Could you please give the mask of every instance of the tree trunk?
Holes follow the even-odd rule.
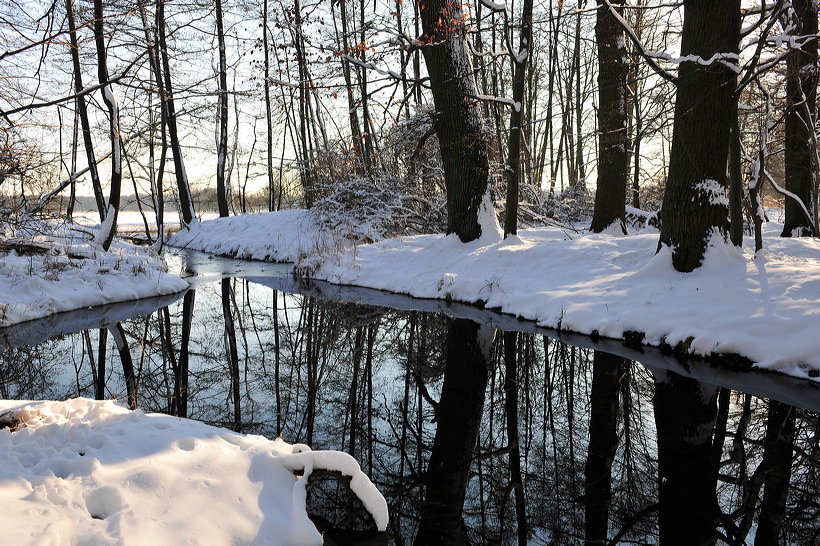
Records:
[[[657,372],[662,375],[656,379],[654,400],[655,418],[658,438],[659,526],[659,544],[713,544],[717,538],[715,527],[717,512],[716,486],[717,482],[717,468],[713,453],[712,439],[717,415],[717,389],[692,379],[669,372]]]
[[[677,83],[677,92],[668,180],[662,207],[663,218],[658,250],[665,245],[671,248],[673,266],[677,271],[690,272],[702,265],[708,240],[714,235],[726,240],[728,224],[728,198],[726,192],[726,173],[732,96],[734,92],[735,73],[732,69],[737,63],[740,22],[740,1],[685,0],[681,48],[681,57],[696,56],[698,60],[681,62]],[[714,59],[716,55],[726,56],[723,62]]]
[[[513,106],[510,115],[510,125],[507,163],[504,171],[507,184],[506,207],[504,229],[505,234],[516,234],[518,227],[518,211],[519,191],[521,180],[521,152],[523,136],[522,126],[525,118],[525,87],[532,44],[532,22],[533,0],[525,0],[522,9],[519,52],[513,57],[513,64],[515,71],[513,85]]]
[[[125,331],[121,323],[117,322],[115,325],[107,327],[115,341],[121,360],[126,386],[126,391],[128,407],[133,410],[137,408],[137,386],[132,357],[131,357],[129,345],[127,341]]]
[[[420,38],[430,80],[435,106],[434,122],[439,140],[445,179],[448,218],[447,233],[454,233],[465,243],[481,237],[482,227],[479,223],[479,214],[482,201],[489,188],[489,167],[484,129],[477,100],[473,73],[465,38],[466,29],[461,5],[441,0],[419,3],[424,34]]]
[[[108,110],[109,122],[109,127],[112,155],[108,208],[105,219],[102,224],[101,230],[97,237],[101,243],[104,250],[108,250],[113,240],[116,231],[118,211],[119,213],[122,173],[121,143],[119,132],[119,108],[109,82],[109,75],[103,23],[104,18],[102,0],[94,0],[94,33],[97,56],[98,77],[104,102]]]
[[[741,247],[743,242],[743,215],[742,211],[743,191],[741,145],[740,122],[738,112],[738,102],[739,98],[736,94],[732,99],[731,116],[731,136],[729,152],[729,173],[730,177],[729,200],[730,224],[730,241],[736,246]]]
[[[266,154],[268,189],[268,211],[272,211],[276,210],[275,187],[273,172],[273,128],[270,89],[270,63],[269,40],[268,18],[269,6],[269,0],[264,0],[263,4],[262,23],[264,63],[264,96],[266,116],[266,126],[267,130],[266,141]]]
[[[222,0],[216,0],[216,8],[215,12],[217,32],[219,64],[218,85],[218,105],[219,119],[218,123],[217,162],[216,182],[217,186],[217,204],[220,217],[227,217],[229,214],[227,198],[227,189],[226,170],[228,139],[228,101],[226,47],[225,41],[223,19]]]
[[[816,36],[818,29],[818,4],[812,0],[794,0],[792,4],[797,17],[795,32],[802,46],[791,51],[787,59],[787,110],[785,122],[785,179],[786,189],[800,199],[805,208],[794,198],[786,196],[784,226],[781,236],[813,236],[812,217],[816,204],[814,166],[813,156],[816,152],[813,148],[813,137],[816,106],[818,47]]]
[[[504,389],[505,397],[505,412],[509,453],[510,485],[514,491],[514,501],[516,514],[518,546],[526,546],[528,537],[528,530],[526,513],[525,494],[521,465],[521,453],[519,436],[518,401],[519,382],[518,373],[518,353],[517,348],[518,332],[508,331],[504,333],[504,351],[505,373]]]
[[[769,411],[762,465],[765,469],[765,479],[761,509],[755,540],[755,546],[762,546],[781,543],[781,531],[786,515],[787,498],[792,471],[792,464],[795,436],[795,408],[772,399],[769,403]]]
[[[178,134],[175,109],[170,72],[170,62],[168,53],[165,24],[164,9],[164,0],[156,0],[155,16],[159,42],[159,47],[162,66],[164,95],[163,99],[169,139],[172,152],[183,223],[187,225],[191,224],[195,218],[194,207],[183,159],[181,146]]]
[[[88,163],[91,180],[96,203],[101,221],[105,219],[106,210],[100,178],[98,173],[91,134],[90,125],[85,97],[79,94],[84,89],[78,50],[78,44],[74,14],[73,0],[66,0],[66,8],[70,42],[70,48],[73,68],[75,91],[78,95],[76,99],[76,105],[80,119],[84,146]]]
[[[467,544],[466,530],[462,517],[463,506],[472,463],[477,445],[489,373],[488,360],[481,339],[484,327],[465,319],[454,319],[449,323],[447,341],[447,359],[440,400],[436,409],[437,428],[425,478],[425,499],[421,508],[419,528],[415,543],[419,545]]]
[[[596,38],[599,64],[598,83],[599,106],[598,111],[598,178],[591,229],[598,234],[617,222],[621,232],[626,233],[625,210],[628,173],[628,152],[629,142],[627,128],[627,78],[629,66],[622,28],[610,11],[603,0],[598,0],[596,27]],[[622,11],[623,0],[617,0],[612,4]]]
[[[240,387],[239,361],[236,331],[231,305],[232,293],[231,282],[231,278],[224,278],[221,282],[221,295],[223,315],[225,330],[225,339],[229,370],[231,394],[233,405],[234,431],[240,432],[242,425]]]

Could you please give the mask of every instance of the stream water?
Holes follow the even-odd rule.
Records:
[[[237,430],[352,453],[387,498],[392,514],[388,534],[372,534],[368,518],[336,478],[318,476],[310,487],[310,511],[329,543],[390,544],[610,544],[817,544],[820,540],[820,398],[816,384],[774,375],[714,368],[705,362],[677,360],[658,351],[542,330],[535,325],[467,306],[406,298],[381,292],[293,281],[288,266],[221,259],[194,252],[168,251],[171,268],[188,276],[193,288],[184,295],[83,310],[0,330],[0,395],[10,399],[118,398],[146,411],[170,413]]]

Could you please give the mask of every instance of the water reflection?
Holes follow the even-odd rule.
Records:
[[[115,317],[73,333],[64,326],[57,337],[28,346],[11,334],[0,357],[0,392],[4,398],[116,397],[145,410],[190,417],[234,429],[352,453],[385,494],[391,507],[390,542],[397,544],[571,544],[644,543],[815,544],[819,539],[820,446],[817,440],[819,416],[782,395],[780,402],[763,399],[708,381],[708,375],[651,368],[609,353],[571,346],[536,332],[502,332],[463,318],[369,306],[283,292],[248,280],[221,278],[138,318]],[[311,490],[311,511],[339,544],[367,538],[369,523],[338,481],[318,478]]]

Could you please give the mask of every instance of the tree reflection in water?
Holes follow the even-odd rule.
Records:
[[[391,507],[390,541],[396,544],[520,544],[695,543],[816,544],[820,538],[818,414],[787,403],[766,400],[667,371],[657,371],[609,354],[570,346],[540,334],[504,332],[502,336],[465,319],[334,302],[277,291],[237,278],[199,288],[149,316],[102,324],[29,346],[8,340],[0,358],[0,393],[6,398],[118,397],[148,411],[159,411],[295,442],[308,442],[318,449],[341,449],[353,454],[386,496]],[[365,538],[370,525],[337,480],[319,480],[311,488],[310,508],[339,544]],[[128,345],[118,344],[104,341],[115,332]]]

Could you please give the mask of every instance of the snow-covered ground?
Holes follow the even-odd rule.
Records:
[[[287,262],[295,262],[308,256],[323,256],[332,254],[335,248],[333,236],[321,230],[314,216],[301,208],[270,213],[259,213],[225,217],[198,222],[187,228],[170,235],[167,243],[171,246],[200,250],[214,254],[242,259],[253,260]]]
[[[756,256],[748,246],[741,250],[722,243],[711,244],[703,267],[688,275],[674,271],[668,250],[656,254],[658,235],[653,229],[630,235],[576,233],[551,227],[527,229],[504,240],[495,229],[486,229],[482,239],[464,245],[454,236],[430,235],[407,237],[354,246],[339,254],[342,245],[324,240],[316,244],[317,228],[305,211],[284,211],[201,222],[191,230],[172,236],[171,244],[230,256],[287,261],[309,256],[302,268],[318,279],[397,292],[421,298],[438,298],[484,305],[553,328],[619,339],[627,332],[643,332],[645,345],[667,344],[700,356],[715,353],[738,354],[753,360],[758,366],[816,380],[820,364],[820,240],[777,237],[782,227],[773,222],[765,226],[764,250]]]
[[[350,456],[342,452],[311,451],[307,446],[234,433],[190,420],[129,410],[115,402],[75,399],[64,402],[38,402],[0,401],[0,418],[8,428],[0,429],[0,450],[4,464],[0,466],[0,496],[3,506],[0,517],[0,536],[3,544],[64,544],[87,545],[128,544],[262,544],[281,545],[322,544],[322,538],[306,514],[306,482],[312,471],[325,468],[352,477],[351,488],[372,515],[379,530],[384,530],[388,522],[387,503]],[[294,471],[303,471],[304,477],[294,476]]]
[[[44,236],[0,241],[0,327],[40,318],[63,311],[176,293],[188,288],[187,283],[175,275],[167,273],[165,264],[151,248],[142,248],[122,242],[115,242],[107,253],[97,244],[87,239]]]

